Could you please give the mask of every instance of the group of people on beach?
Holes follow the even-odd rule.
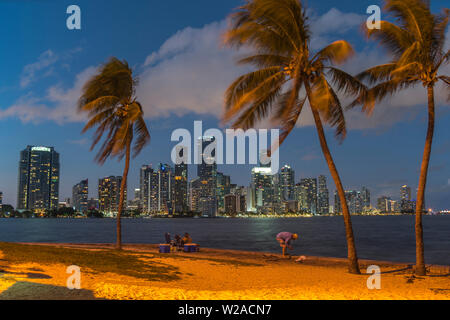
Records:
[[[171,237],[170,233],[166,233],[165,236],[166,244],[169,244],[170,246],[178,249],[182,249],[183,248],[185,244],[190,244],[193,242],[191,237],[189,233],[185,233],[183,237],[177,234],[174,237],[174,239],[171,239]]]
[[[279,243],[282,250],[282,257],[288,256],[290,255],[286,253],[286,249],[293,250],[293,244],[292,242],[298,239],[298,234],[289,232],[281,232],[277,234],[276,239]],[[165,238],[166,244],[169,244],[172,248],[182,249],[185,244],[190,244],[193,242],[191,237],[189,233],[185,233],[183,237],[176,234],[172,240],[170,233],[166,233]]]

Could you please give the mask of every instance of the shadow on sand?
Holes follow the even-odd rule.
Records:
[[[71,290],[65,287],[21,281],[15,283],[6,290],[0,293],[0,300],[91,300],[96,299],[92,291],[83,289],[79,290]]]

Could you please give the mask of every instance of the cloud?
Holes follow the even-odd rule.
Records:
[[[76,145],[83,146],[89,143],[89,140],[86,138],[80,138],[82,139],[72,140],[67,140],[68,143]]]
[[[58,56],[51,50],[47,50],[41,54],[38,58],[36,62],[26,65],[23,69],[20,81],[20,85],[22,88],[26,87],[31,83],[37,80],[38,76],[37,73],[46,70],[46,72],[42,75],[43,77],[48,76],[52,71],[47,69],[55,64],[58,60]]]
[[[140,84],[136,94],[144,105],[145,113],[149,117],[167,116],[171,114],[181,115],[192,112],[201,115],[211,115],[219,117],[222,112],[223,95],[228,85],[243,72],[243,68],[235,66],[236,52],[222,46],[220,42],[221,36],[226,27],[226,21],[212,23],[201,28],[195,29],[190,27],[178,32],[167,40],[158,51],[152,53],[146,58],[145,69],[140,76]]]
[[[310,29],[312,34],[311,45],[311,49],[316,50],[320,49],[327,45],[332,41],[338,40],[336,39],[330,39],[334,36],[340,36],[339,38],[350,31],[358,31],[363,22],[367,18],[366,16],[353,13],[345,13],[335,8],[331,8],[330,10],[321,16],[314,15],[314,12],[309,13],[311,17],[311,24]]]
[[[311,161],[323,158],[320,155],[315,152],[311,152],[306,154],[301,157],[301,160],[306,161]]]
[[[85,119],[83,115],[78,114],[76,105],[81,93],[82,88],[85,83],[96,71],[97,67],[89,67],[76,76],[73,87],[66,89],[62,88],[58,85],[53,86],[48,89],[45,97],[41,98],[30,95],[27,95],[19,99],[16,103],[4,110],[0,110],[0,119],[13,118],[18,118],[24,123],[32,123],[36,124],[45,121],[53,121],[59,124],[71,122],[79,122]]]

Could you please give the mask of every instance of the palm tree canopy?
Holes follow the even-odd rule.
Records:
[[[88,114],[89,120],[83,129],[83,133],[96,126],[91,151],[99,142],[106,132],[106,136],[100,149],[96,157],[97,161],[102,164],[111,156],[121,159],[125,156],[127,147],[133,143],[133,156],[139,154],[142,149],[150,140],[150,135],[144,120],[142,105],[136,100],[135,92],[137,81],[133,76],[131,69],[126,61],[121,61],[116,58],[111,58],[107,63],[101,66],[98,73],[94,76],[84,85],[82,93],[78,103],[79,111],[84,112]]]
[[[347,95],[359,95],[365,88],[360,81],[334,66],[344,62],[353,55],[353,49],[348,42],[341,40],[332,43],[316,53],[311,53],[309,46],[311,35],[307,17],[301,3],[297,0],[253,0],[247,2],[231,15],[231,26],[225,35],[225,44],[237,47],[245,46],[253,50],[252,54],[241,59],[239,63],[252,65],[257,69],[241,76],[232,83],[225,94],[225,122],[232,122],[233,127],[246,129],[254,126],[256,122],[270,115],[273,121],[281,123],[282,129],[280,140],[283,141],[295,126],[305,103],[308,98],[311,106],[320,111],[321,119],[336,129],[336,138],[345,139],[346,129],[344,114],[337,92],[342,92]],[[309,94],[303,93],[309,89]]]
[[[359,79],[366,80],[375,86],[365,95],[361,97],[351,105],[364,104],[363,109],[369,113],[371,113],[376,101],[380,101],[388,95],[392,94],[401,89],[409,87],[421,82],[426,87],[442,80],[450,90],[450,77],[446,75],[438,75],[439,69],[449,61],[449,51],[445,52],[445,34],[448,24],[450,9],[444,9],[440,15],[433,15],[424,0],[386,0],[384,9],[393,16],[395,22],[381,21],[381,29],[366,30],[368,37],[377,39],[389,51],[393,58],[391,62],[371,68],[358,75]]]

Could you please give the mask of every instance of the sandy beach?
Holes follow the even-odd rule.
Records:
[[[41,244],[31,247],[23,246],[36,252],[42,249],[52,248],[75,254],[70,260],[60,261],[58,254],[54,253],[54,259],[49,262],[35,262],[8,258],[8,254],[0,245],[0,299],[64,299],[179,300],[217,299],[222,300],[260,300],[361,299],[367,300],[378,299],[450,299],[450,268],[445,266],[430,266],[430,275],[423,277],[414,276],[410,265],[400,263],[361,261],[362,273],[369,265],[376,264],[381,268],[381,289],[369,290],[367,284],[368,274],[354,275],[346,273],[346,264],[345,259],[309,257],[303,263],[295,262],[296,257],[286,259],[277,254],[208,249],[203,248],[197,253],[178,252],[167,254],[159,254],[156,245],[126,245],[122,254],[131,256],[143,266],[134,270],[136,274],[124,271],[104,272],[101,262],[96,261],[102,268],[85,266],[81,262],[81,290],[69,290],[66,286],[68,275],[66,270],[70,263],[77,265],[77,254],[90,253],[93,257],[113,253],[112,246],[104,245],[68,245]],[[153,268],[145,274],[146,267]],[[121,270],[120,261],[117,270]]]

